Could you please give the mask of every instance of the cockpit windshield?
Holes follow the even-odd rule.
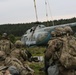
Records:
[[[38,25],[36,29],[46,28],[45,27],[45,25]]]
[[[44,28],[46,26],[44,25],[39,25],[40,28]]]

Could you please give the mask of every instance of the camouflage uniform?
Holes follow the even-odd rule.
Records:
[[[5,64],[5,65],[10,66],[15,66],[20,73],[20,75],[28,75],[28,74],[32,75],[33,74],[33,70],[31,68],[31,70],[26,67],[28,66],[24,66],[21,61],[20,61],[16,58],[11,57],[13,58],[8,57],[7,59],[6,57]]]
[[[22,62],[26,61],[27,59],[27,55],[25,51],[22,47],[23,45],[21,41],[19,40],[18,39],[15,43],[15,47],[11,53],[10,52],[10,56],[16,58]]]
[[[54,54],[57,42],[58,42],[56,36],[56,32],[54,31],[51,32],[52,37],[50,41],[48,43],[48,47],[45,53],[45,58],[44,56],[45,62],[45,69],[46,75],[48,75],[48,67],[49,69],[51,62],[50,64],[50,60],[54,55],[56,58],[55,54]]]
[[[3,33],[2,38],[0,41],[0,50],[4,51],[8,56],[14,46],[12,42],[11,44],[11,42],[8,38],[7,33]]]
[[[21,75],[27,75],[28,73],[32,74],[33,72],[33,71],[29,66],[25,64],[27,59],[28,59],[28,57],[25,50],[22,48],[23,45],[21,41],[19,40],[18,39],[15,43],[15,45],[16,49],[15,47],[11,53],[10,52],[10,57],[13,59],[10,60],[10,64],[16,66],[19,70],[21,73]],[[8,60],[10,59],[9,57]],[[22,66],[21,67],[21,65],[22,65]]]
[[[5,65],[5,61],[4,63],[6,56],[4,51],[0,51],[0,66],[4,66]]]
[[[5,66],[5,62],[6,56],[4,51],[0,51],[0,75],[4,75],[4,71],[6,70],[3,69],[7,68]]]
[[[64,28],[67,34],[68,35],[72,35],[73,33],[73,31],[71,27],[69,26],[65,26]]]
[[[2,71],[1,73],[0,71],[0,75],[3,75]]]
[[[53,63],[53,64],[57,63],[58,65],[59,71],[59,75],[76,75],[74,70],[72,69],[67,69],[61,64],[60,59],[61,54],[63,46],[63,40],[65,40],[71,37],[68,36],[68,37],[65,35],[66,36],[62,35],[67,33],[67,32],[65,28],[56,28],[55,33],[56,31],[56,39],[55,37],[49,41],[49,45],[46,51],[45,56],[46,60],[48,63],[49,64],[50,64],[50,60],[52,57]],[[69,30],[68,34],[69,33],[71,36],[70,32],[72,32],[72,30],[70,30],[70,26],[67,30]],[[48,67],[49,67],[49,66],[48,65]]]
[[[48,63],[48,66],[46,70],[46,73],[50,65],[53,64],[54,66],[55,63],[58,64],[59,67],[61,65],[58,60],[58,58],[60,55],[60,50],[59,52],[60,48],[61,46],[62,48],[62,41],[60,39],[62,38],[58,37],[60,38],[55,38],[50,41],[49,43],[50,43],[46,51],[45,55],[45,59],[46,63],[45,64],[47,65]],[[51,62],[50,60],[52,59],[52,63]],[[57,53],[56,54],[56,52],[57,52]],[[57,58],[57,56],[58,56],[58,57]],[[45,66],[45,67],[46,67],[46,66]]]

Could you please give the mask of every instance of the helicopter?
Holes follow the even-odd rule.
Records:
[[[76,26],[76,21],[75,23],[71,23],[59,25],[51,26],[47,27],[44,25],[38,25],[31,28],[27,30],[25,34],[21,37],[21,41],[24,42],[22,43],[28,46],[35,45],[46,45],[52,36],[51,35],[51,31],[54,31],[55,28],[58,27],[71,26],[72,27]]]
[[[54,31],[56,27],[60,27],[60,26],[64,27],[65,26],[69,26],[73,27],[76,26],[76,21],[75,23],[71,23],[59,25],[54,25],[53,17],[52,16],[51,11],[50,12],[52,20],[52,22],[53,26],[46,27],[46,26],[41,24],[37,24],[37,26],[34,26],[27,30],[25,34],[23,36],[22,34],[21,40],[23,44],[29,46],[36,45],[40,46],[38,45],[42,46],[40,45],[46,45],[52,36],[51,35],[51,31]],[[45,0],[46,12],[46,18],[48,18],[47,7],[48,6],[49,6],[49,10],[51,10],[50,8],[50,4],[49,4],[48,0]],[[34,2],[35,13],[36,17],[36,21],[38,22],[38,18],[36,4],[36,0],[33,0]],[[48,20],[47,21],[48,23]]]

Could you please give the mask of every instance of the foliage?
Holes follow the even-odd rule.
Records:
[[[76,33],[74,35],[76,38]]]
[[[1,36],[0,34],[0,38],[1,40]]]
[[[40,68],[44,67],[43,63],[41,62],[33,62],[29,65],[33,70],[34,68],[35,74],[36,75],[45,75],[43,71],[39,71]]]
[[[15,43],[15,36],[12,34],[11,34],[7,37],[9,37],[11,42],[14,43]]]
[[[52,26],[52,24],[53,26],[52,21],[47,21],[49,22],[37,22],[33,23],[35,22],[30,23],[26,23],[16,24],[6,24],[0,25],[0,34],[4,33],[5,32],[9,34],[13,34],[15,36],[21,36],[25,33],[27,29],[32,28],[30,27],[35,26],[39,24],[44,24],[46,26]],[[63,24],[76,22],[76,18],[74,17],[75,18],[67,19],[54,20],[54,24],[56,25]],[[76,31],[76,27],[72,28],[75,30],[73,31]]]
[[[44,54],[44,50],[45,52],[46,47],[39,47],[35,46],[37,47],[31,47],[27,48],[32,54],[34,56],[43,56]]]

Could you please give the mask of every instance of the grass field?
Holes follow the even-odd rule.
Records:
[[[36,75],[45,75],[44,71],[39,71],[39,69],[44,67],[44,61],[40,62],[31,62],[31,64],[29,65],[33,70],[34,68],[35,74]],[[27,48],[32,54],[34,56],[44,56],[44,52],[46,48],[47,47],[31,47]]]

